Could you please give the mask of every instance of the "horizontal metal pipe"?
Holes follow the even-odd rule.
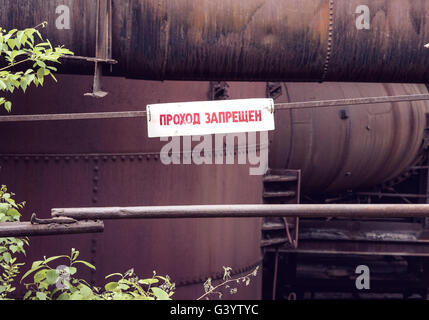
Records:
[[[386,96],[374,97],[352,98],[345,99],[327,100],[314,101],[296,102],[282,103],[274,104],[275,110],[292,109],[312,108],[317,107],[327,107],[344,106],[348,106],[368,104],[388,103],[397,102],[403,102],[416,101],[429,100],[429,94],[414,94],[412,95],[406,95]]]
[[[59,224],[55,223],[51,224],[32,224],[29,222],[10,222],[0,223],[0,237],[8,237],[31,236],[56,235],[73,234],[89,233],[104,232],[104,223],[101,221],[79,221],[72,224]]]
[[[399,205],[395,204],[257,204],[251,205],[248,204],[244,205],[201,205],[179,206],[152,206],[130,207],[104,207],[82,208],[52,208],[51,213],[53,217],[64,216],[71,217],[77,219],[150,219],[155,218],[159,219],[164,218],[225,218],[248,217],[270,217],[274,216],[283,217],[369,217],[377,218],[388,217],[429,217],[429,204],[403,204]]]
[[[390,96],[374,97],[354,98],[330,100],[296,102],[273,104],[276,106],[275,110],[278,111],[289,109],[300,109],[304,108],[346,106],[372,104],[394,102],[404,102],[429,100],[429,94],[415,94],[411,95],[404,95]],[[104,119],[123,118],[146,117],[146,110],[142,111],[107,112],[85,113],[55,114],[16,115],[4,116],[0,116],[0,122],[16,122],[39,121],[77,120]]]

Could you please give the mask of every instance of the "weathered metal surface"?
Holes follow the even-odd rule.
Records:
[[[299,247],[297,249],[285,248],[279,248],[281,252],[301,253],[310,254],[325,254],[348,255],[368,255],[391,256],[416,256],[429,257],[429,246],[425,243],[415,244],[417,243],[403,243],[384,241],[346,241],[342,242],[336,241],[302,240]]]
[[[382,241],[416,243],[428,242],[428,236],[422,224],[416,222],[382,221],[342,220],[331,220],[327,221],[311,220],[302,220],[301,225],[300,240],[314,240],[361,241]]]
[[[0,237],[9,237],[32,236],[60,235],[73,234],[94,233],[103,232],[104,228],[104,225],[102,221],[79,221],[72,224],[53,223],[47,224],[33,224],[29,222],[16,222],[0,223]]]
[[[126,119],[112,119],[3,123],[0,127],[3,142],[0,159],[0,179],[15,193],[18,201],[27,200],[22,220],[29,220],[31,212],[38,212],[41,218],[50,218],[50,208],[57,207],[132,206],[260,203],[262,199],[262,176],[249,176],[249,164],[237,165],[163,165],[160,160],[160,150],[168,142],[148,138],[145,118]],[[159,274],[169,274],[179,286],[176,297],[193,299],[204,293],[202,284],[209,277],[221,279],[224,266],[230,266],[235,274],[241,274],[261,263],[260,242],[261,218],[242,219],[226,218],[227,219],[140,220],[106,221],[104,234],[38,237],[32,238],[27,261],[38,260],[42,257],[67,253],[73,247],[80,250],[82,258],[94,263],[98,269],[95,274],[83,273],[82,277],[101,285],[105,282],[104,276],[113,272],[124,272],[133,266],[140,276],[151,276],[154,269]],[[209,89],[209,83],[141,82],[107,77],[104,82],[105,88],[110,94],[102,101],[83,97],[80,93],[91,83],[92,77],[59,76],[60,87],[50,84],[39,90],[29,89],[26,95],[17,94],[14,98],[14,114],[45,113],[59,113],[143,110],[148,103],[199,100],[206,100]],[[260,297],[261,277],[241,289],[231,298],[256,299]],[[263,97],[265,91],[263,84],[256,87],[235,86],[230,97],[240,98],[254,92]],[[193,147],[200,142],[194,140]]]
[[[317,193],[374,186],[395,178],[416,161],[423,145],[424,131],[426,126],[425,117],[428,107],[427,102],[397,102],[363,106],[357,108],[346,106],[341,107],[296,109],[288,111],[275,112],[276,131],[271,134],[270,159],[270,168],[302,169],[302,186],[304,191]],[[284,94],[277,98],[275,103],[318,100],[411,94],[427,94],[427,88],[423,85],[400,84],[330,83],[318,84],[284,83]]]
[[[322,81],[428,82],[429,51],[423,47],[429,37],[427,23],[429,16],[429,5],[426,1],[392,0],[363,1],[359,0],[249,0],[245,1],[203,0],[112,0],[112,57],[119,62],[110,74],[137,78],[160,80],[183,80]],[[80,56],[96,57],[96,23],[97,12],[96,1],[74,0],[2,0],[0,2],[2,27],[11,28],[32,27],[47,19],[49,26],[44,34],[56,44],[63,44]],[[68,59],[61,71],[69,73],[93,73],[93,65]],[[70,9],[70,29],[57,29],[55,23],[59,15],[55,10],[59,5],[67,5]],[[370,29],[360,30],[356,26],[356,21],[359,17],[355,10],[363,4],[369,7]]]

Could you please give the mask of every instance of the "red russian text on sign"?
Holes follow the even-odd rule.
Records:
[[[274,129],[274,104],[272,99],[241,99],[237,100],[207,101],[179,103],[155,104],[147,106],[148,120],[148,133],[149,137],[154,137],[196,135],[223,133],[266,131]]]

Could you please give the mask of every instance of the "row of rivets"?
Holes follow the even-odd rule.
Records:
[[[153,159],[157,162],[159,158],[159,154],[138,154],[134,155],[107,155],[101,156],[85,155],[73,156],[75,155],[59,156],[55,155],[33,156],[19,155],[7,156],[9,155],[0,156],[0,161],[6,162],[10,161],[17,162],[21,161],[28,162],[48,162],[53,161],[57,163],[63,161],[67,163],[72,161],[76,162],[81,161],[88,162],[92,161],[96,163],[100,162],[101,159],[104,162],[111,161],[116,162],[119,158],[122,162],[127,161],[132,162],[136,160],[139,161],[143,161],[144,159],[148,161]],[[208,152],[207,155],[210,156],[214,155],[217,156],[232,155],[232,154],[236,155],[249,154],[248,150],[240,150],[242,151],[226,152]],[[194,153],[179,153],[185,158],[194,157]],[[259,151],[263,148],[257,148],[256,152]]]
[[[323,72],[322,76],[321,81],[324,81],[327,75],[330,60],[332,51],[333,32],[333,28],[334,20],[333,22],[334,10],[334,0],[330,0],[329,3],[329,21],[328,34],[328,38],[327,51],[325,60]]]
[[[159,159],[159,154],[138,154],[136,155],[107,155],[101,156],[77,155],[79,156],[72,155],[62,156],[52,155],[41,155],[36,156],[30,155],[11,155],[13,156],[6,155],[0,156],[0,161],[6,162],[10,161],[17,162],[21,161],[28,162],[48,162],[53,161],[57,163],[61,161],[68,162],[75,161],[73,162],[83,161],[88,162],[92,161],[96,163],[101,161],[105,162],[109,161],[115,161],[119,158],[123,161],[135,161],[133,160],[143,161],[144,159],[148,161],[152,159],[156,161]]]

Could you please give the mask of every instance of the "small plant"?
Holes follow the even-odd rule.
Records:
[[[242,284],[246,286],[250,285],[251,280],[251,276],[256,277],[259,269],[259,265],[251,272],[241,277],[236,278],[232,278],[231,275],[232,268],[223,266],[224,271],[223,282],[215,286],[213,286],[211,278],[208,278],[204,284],[205,293],[196,300],[204,299],[208,300],[211,295],[216,295],[220,300],[223,296],[222,289],[226,289],[228,293],[232,295],[237,293],[238,289],[237,285]]]
[[[0,238],[0,300],[7,299],[10,294],[16,289],[13,285],[16,278],[19,274],[19,270],[23,263],[17,263],[17,259],[14,255],[21,253],[25,255],[25,250],[24,245],[28,245],[28,238],[18,238],[8,237],[6,238]],[[0,222],[16,222],[20,220],[21,215],[18,210],[23,208],[26,202],[16,203],[13,198],[14,194],[8,192],[6,186],[2,185],[0,188]]]
[[[105,285],[105,291],[102,295],[103,298],[107,300],[171,300],[171,296],[174,294],[175,288],[175,284],[171,282],[169,276],[158,276],[154,270],[152,278],[146,279],[139,279],[135,274],[132,268],[123,275],[119,273],[112,274],[106,277],[106,279],[112,277],[117,276],[121,278],[118,281],[109,283]]]

